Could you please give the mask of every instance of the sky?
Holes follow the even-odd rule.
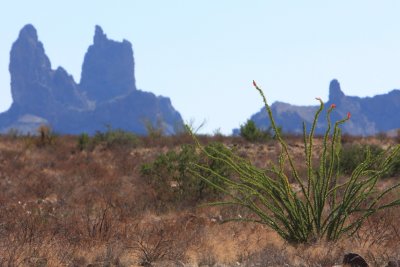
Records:
[[[173,105],[181,114],[184,120],[195,126],[207,122],[200,132],[209,133],[221,132],[229,134],[262,108],[262,100],[252,85],[253,78],[262,87],[269,102],[280,101],[298,105],[316,105],[315,97],[320,97],[327,102],[329,81],[338,79],[345,94],[362,97],[383,94],[400,87],[400,0],[356,0],[316,1],[222,0],[144,0],[86,0],[82,1],[74,0],[14,0],[0,2],[0,112],[8,109],[12,102],[10,90],[9,53],[13,42],[17,39],[19,31],[25,24],[33,23],[54,69],[61,65],[79,82],[84,55],[88,47],[92,44],[95,25],[100,25],[109,38],[119,41],[125,39],[131,42],[134,50],[136,83],[139,89],[170,97]]]

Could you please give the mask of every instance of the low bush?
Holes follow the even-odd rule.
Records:
[[[350,143],[343,145],[343,146],[340,152],[340,169],[341,173],[346,174],[351,174],[352,171],[365,160],[369,152],[373,157],[376,157],[385,150],[376,145],[365,145]]]
[[[230,175],[232,172],[228,166],[220,161],[208,158],[198,151],[194,145],[186,144],[181,146],[179,151],[172,150],[158,156],[153,162],[149,163],[143,164],[141,168],[141,174],[148,179],[148,181],[157,192],[157,196],[163,203],[192,202],[205,199],[211,199],[219,196],[219,191],[215,188],[211,186],[206,182],[198,178],[189,171],[191,164],[204,164],[210,169],[201,173],[216,184],[220,184],[217,175]],[[220,143],[212,143],[203,148],[212,154],[214,154],[227,149]]]
[[[385,150],[381,147],[377,145],[356,144],[352,143],[348,143],[343,146],[340,152],[340,156],[339,167],[342,174],[350,175],[356,167],[366,160],[369,154],[374,158],[379,158],[381,154],[385,153]],[[388,168],[387,172],[383,174],[383,177],[391,177],[395,176],[400,175],[400,158],[395,158],[392,165]],[[370,166],[373,168],[379,168],[378,164]]]
[[[96,133],[93,137],[92,141],[94,146],[101,144],[105,145],[107,147],[121,146],[126,147],[135,147],[137,146],[139,142],[139,138],[133,133],[119,129],[114,129],[110,128],[105,132],[96,132]]]
[[[90,138],[88,134],[87,133],[83,133],[79,135],[78,140],[78,149],[81,151],[88,149],[90,144]]]
[[[240,136],[244,138],[246,140],[250,142],[265,142],[270,140],[274,137],[271,131],[271,128],[266,129],[268,130],[259,129],[256,125],[254,121],[250,120],[249,119],[246,123],[240,126]]]
[[[137,147],[140,142],[139,138],[133,133],[120,129],[112,129],[111,127],[107,127],[107,131],[103,132],[97,131],[93,137],[91,137],[86,133],[82,133],[79,137],[77,142],[77,146],[79,150],[94,149],[96,146],[101,145],[107,148],[119,147],[130,148]]]

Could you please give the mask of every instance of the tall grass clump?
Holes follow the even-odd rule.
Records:
[[[82,151],[88,149],[88,148],[90,144],[90,138],[88,134],[87,133],[83,133],[79,135],[78,139],[78,143],[77,145],[79,150]]]
[[[55,144],[56,136],[52,130],[50,126],[46,125],[40,125],[38,129],[37,128],[38,138],[36,144],[38,147],[42,147],[54,145]]]
[[[331,123],[331,114],[336,107],[333,103],[326,111],[327,128],[323,138],[322,149],[318,157],[318,161],[315,165],[313,160],[315,152],[314,143],[314,133],[318,119],[325,108],[322,100],[317,98],[320,104],[308,133],[304,122],[303,124],[304,160],[303,166],[296,166],[288,147],[275,123],[271,110],[262,91],[254,81],[253,84],[262,97],[271,124],[281,148],[278,163],[271,166],[264,170],[258,169],[246,160],[227,150],[214,150],[212,154],[202,146],[192,134],[198,146],[210,159],[224,163],[236,172],[235,178],[214,172],[206,165],[192,164],[190,169],[192,173],[217,189],[223,192],[229,197],[227,201],[211,203],[209,205],[235,205],[244,207],[250,211],[250,217],[231,219],[235,221],[248,221],[260,223],[269,226],[274,230],[284,239],[290,242],[299,243],[313,242],[319,240],[335,241],[345,234],[351,235],[357,231],[368,217],[381,210],[395,206],[400,204],[400,198],[386,202],[382,200],[385,196],[400,186],[400,184],[381,190],[377,190],[377,183],[380,177],[390,169],[395,160],[399,156],[400,146],[390,148],[373,157],[370,150],[366,152],[366,158],[354,168],[347,179],[342,182],[339,178],[340,170],[341,131],[340,126],[350,119],[350,112],[344,119]],[[210,172],[223,183],[216,184],[208,176],[203,175],[204,171]],[[300,177],[298,169],[306,167],[305,177]],[[300,190],[295,189],[290,180],[295,182]]]

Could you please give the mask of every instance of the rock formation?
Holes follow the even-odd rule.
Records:
[[[99,26],[96,26],[95,33],[93,40],[93,45],[90,46],[85,56],[82,68],[80,87],[86,94],[89,99],[94,100],[98,103],[106,101],[110,101],[117,97],[126,95],[137,89],[136,88],[134,74],[134,63],[133,52],[131,43],[125,40],[122,42],[118,42],[108,39]]]
[[[342,263],[344,267],[346,266],[351,267],[367,267],[369,266],[365,260],[365,259],[360,256],[360,255],[353,253],[349,253],[344,255],[343,261]]]
[[[336,80],[331,80],[329,87],[329,99],[325,104],[326,108],[333,104],[337,105],[335,109],[332,113],[332,121],[334,121],[346,118],[347,112],[351,112],[351,119],[342,125],[343,132],[355,135],[373,135],[382,132],[386,132],[395,131],[400,128],[400,116],[393,116],[400,111],[400,90],[393,90],[389,93],[375,96],[362,98],[353,96],[346,96],[341,89],[339,82]],[[272,111],[277,124],[282,127],[284,132],[296,133],[301,134],[303,120],[306,124],[308,130],[313,122],[314,115],[319,106],[297,106],[275,101],[271,106]],[[259,128],[268,128],[270,123],[264,107],[259,112],[250,117],[254,121]],[[322,112],[315,132],[320,134],[324,132],[326,128],[325,111]]]
[[[9,69],[11,76],[11,90],[13,101],[13,105],[29,113],[34,113],[37,115],[44,115],[49,111],[45,108],[51,108],[67,109],[71,107],[82,108],[86,108],[86,100],[79,91],[77,86],[72,77],[65,70],[60,67],[56,70],[52,70],[50,61],[46,55],[42,44],[38,39],[35,28],[31,25],[26,25],[21,31],[17,40],[13,45],[11,51]]]
[[[11,89],[13,102],[9,110],[0,114],[0,132],[6,132],[13,128],[24,133],[29,132],[34,133],[39,125],[48,124],[58,133],[78,134],[82,132],[93,133],[99,130],[104,130],[106,125],[142,134],[146,134],[145,122],[155,123],[161,121],[166,133],[171,134],[175,129],[183,124],[181,116],[173,107],[170,100],[164,97],[158,97],[151,93],[141,91],[136,88],[134,73],[134,62],[132,46],[128,41],[118,42],[109,40],[100,27],[96,25],[93,43],[89,48],[84,59],[80,84],[76,83],[71,75],[61,67],[53,70],[49,59],[46,55],[42,44],[38,39],[36,29],[31,25],[26,25],[20,32],[18,39],[13,44],[10,55],[10,62],[9,69],[11,77]]]

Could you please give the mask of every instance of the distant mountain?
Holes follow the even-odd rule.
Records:
[[[362,98],[353,96],[346,96],[341,89],[339,82],[336,80],[331,80],[329,88],[329,99],[325,106],[327,108],[332,104],[336,105],[335,109],[332,113],[332,121],[346,118],[347,112],[351,112],[351,119],[341,126],[344,133],[348,133],[354,135],[373,135],[382,132],[388,132],[400,128],[400,116],[398,116],[400,109],[400,90],[393,90],[389,93],[375,96]],[[297,106],[279,102],[274,102],[271,107],[277,125],[281,126],[284,132],[298,133],[302,133],[302,124],[304,120],[308,129],[310,129],[314,115],[319,106]],[[270,124],[264,107],[257,113],[250,117],[256,124],[259,128],[267,128]],[[326,130],[325,110],[321,114],[316,130],[317,133],[322,133]]]
[[[140,134],[146,134],[145,124],[150,123],[154,125],[161,124],[166,134],[171,134],[183,125],[182,117],[173,107],[169,98],[159,96],[136,89],[134,70],[135,65],[131,43],[125,40],[121,42],[109,40],[100,27],[96,25],[93,43],[86,53],[82,67],[81,80],[79,84],[61,67],[53,70],[49,59],[46,55],[42,44],[38,39],[36,29],[30,24],[23,27],[11,50],[9,69],[11,76],[11,90],[13,102],[9,110],[0,114],[0,132],[6,132],[13,128],[25,133],[29,132],[34,133],[41,124],[50,125],[56,132],[66,134],[76,134],[84,132],[91,134],[98,130],[104,130],[106,126],[123,129]]]

